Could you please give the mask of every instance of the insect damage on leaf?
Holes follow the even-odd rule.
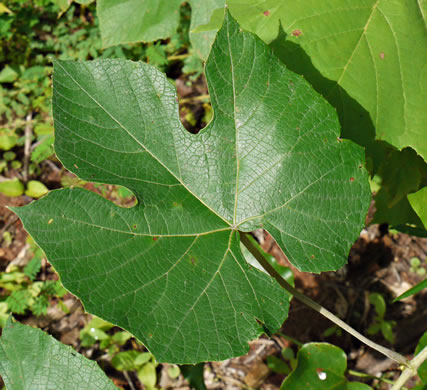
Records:
[[[288,312],[289,297],[272,278],[249,265],[241,254],[238,230],[247,232],[263,226],[269,231],[294,265],[305,271],[317,272],[337,269],[345,263],[348,250],[362,227],[370,196],[366,173],[357,167],[363,163],[363,150],[347,141],[337,142],[339,127],[335,110],[300,77],[286,69],[265,44],[255,36],[242,30],[227,11],[206,65],[206,75],[214,113],[211,123],[197,135],[188,133],[180,123],[175,90],[160,72],[148,64],[119,60],[103,60],[88,62],[56,61],[54,65],[53,109],[55,124],[55,149],[63,165],[83,179],[89,181],[93,174],[101,182],[128,187],[139,201],[133,208],[121,208],[91,192],[77,188],[57,190],[25,207],[14,209],[60,275],[64,286],[83,301],[86,310],[130,331],[150,349],[158,361],[186,363],[223,359],[247,353],[249,341],[265,330],[273,332],[281,326]],[[40,218],[55,219],[55,224],[40,226]]]

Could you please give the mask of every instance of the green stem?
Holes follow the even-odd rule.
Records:
[[[209,100],[210,98],[210,96],[206,94],[202,95],[201,95],[193,97],[188,98],[180,99],[180,101],[179,101],[181,104],[194,102],[198,101]]]
[[[398,379],[395,383],[391,390],[400,390],[409,378],[413,377],[413,376],[417,375],[417,371],[420,366],[423,362],[427,360],[427,346],[413,358],[410,363],[410,366],[405,368],[402,373]]]
[[[373,375],[371,375],[353,370],[348,370],[348,373],[353,376],[364,378],[372,379],[377,380],[390,384],[394,384],[394,381],[384,378]]]
[[[240,237],[241,241],[262,266],[268,274],[274,278],[278,282],[281,287],[294,296],[298,300],[319,313],[355,337],[368,346],[404,366],[410,367],[408,360],[402,355],[378,344],[372,341],[348,325],[343,321],[332,313],[297,290],[284,280],[280,275],[270,264],[259,251],[250,241],[247,237],[246,233],[240,232]]]

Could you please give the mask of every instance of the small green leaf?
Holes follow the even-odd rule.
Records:
[[[81,346],[84,347],[89,347],[94,345],[97,341],[95,338],[90,335],[90,333],[81,331],[80,334]]]
[[[8,151],[8,150],[12,149],[16,145],[18,141],[18,137],[13,133],[9,131],[1,130],[0,131],[0,150]]]
[[[180,371],[179,366],[175,365],[170,365],[168,368],[168,376],[173,379],[177,378],[180,374]]]
[[[395,338],[393,332],[393,323],[389,321],[383,321],[381,324],[381,331],[384,337],[389,343],[394,344],[395,340]]]
[[[106,331],[112,328],[114,325],[96,316],[93,316],[92,320],[84,327],[89,329],[92,328],[101,329],[105,331]]]
[[[420,259],[417,257],[412,257],[410,260],[410,265],[415,269],[419,267],[420,267],[421,263]]]
[[[0,302],[0,328],[4,328],[4,327],[6,324],[9,317],[9,315],[8,306],[6,302]]]
[[[137,371],[137,375],[140,382],[149,389],[155,388],[154,387],[157,381],[156,366],[152,363],[146,363],[144,366]]]
[[[131,351],[120,352],[114,356],[111,362],[114,368],[120,371],[132,371],[138,368],[138,366],[135,361],[140,354],[140,352],[135,350],[129,350]]]
[[[371,389],[369,386],[356,382],[357,385],[352,384],[346,379],[345,375],[347,367],[346,356],[344,352],[339,348],[333,345],[325,343],[310,343],[305,345],[299,350],[298,357],[298,363],[296,369],[282,382],[281,390],[293,390],[297,389],[312,390],[348,389],[363,390]]]
[[[0,182],[0,192],[7,196],[13,197],[20,196],[24,193],[24,186],[20,181],[19,179],[15,178],[16,179],[7,180]]]
[[[266,360],[268,368],[272,371],[279,374],[288,375],[291,371],[290,367],[281,359],[273,355],[269,355]]]
[[[11,295],[6,298],[6,303],[8,304],[9,310],[13,313],[20,314],[24,314],[26,310],[29,306],[31,298],[30,292],[27,290],[19,290],[11,292]]]
[[[3,157],[5,161],[11,161],[15,159],[16,157],[16,153],[12,152],[13,151],[10,151],[3,153]]]
[[[383,318],[385,314],[386,310],[386,304],[384,299],[382,295],[378,293],[370,293],[369,296],[369,300],[372,305],[374,305],[376,313],[379,318]]]
[[[124,331],[119,331],[121,332],[116,332],[112,337],[112,341],[116,343],[120,346],[125,344],[127,340],[128,340],[133,336],[129,333]]]
[[[53,153],[53,148],[54,136],[52,135],[46,135],[48,136],[43,136],[39,141],[36,146],[31,153],[31,161],[35,162],[36,163],[40,163],[45,160],[49,158],[54,152]]]
[[[195,365],[184,365],[180,366],[181,372],[185,379],[187,379],[191,387],[197,390],[207,390],[204,381],[204,363],[200,363]]]
[[[282,349],[281,353],[284,358],[285,359],[289,361],[295,359],[295,355],[293,349],[289,347],[287,347]]]
[[[39,198],[48,193],[48,190],[46,186],[42,183],[38,181],[32,180],[27,183],[27,189],[25,192],[26,195],[31,197],[34,198]]]
[[[41,124],[37,124],[34,129],[35,134],[40,135],[52,135],[54,131],[54,129],[52,125],[45,123],[39,123]]]
[[[117,389],[110,380],[94,361],[89,360],[78,353],[68,346],[64,345],[40,330],[17,323],[13,323],[10,316],[0,339],[0,373],[8,390],[54,389],[69,390],[81,389],[90,390],[112,390]]]
[[[18,73],[11,67],[7,65],[0,72],[0,83],[11,83],[17,79],[18,75]],[[4,8],[4,6],[1,2],[0,4],[0,15],[2,12],[2,4]]]
[[[25,267],[23,271],[24,271],[25,275],[26,275],[32,280],[34,280],[39,271],[41,267],[41,258],[35,256]]]
[[[371,335],[377,334],[381,329],[381,326],[382,322],[375,322],[375,323],[369,326],[367,330],[367,333]]]
[[[148,59],[148,62],[153,65],[159,67],[161,67],[168,64],[167,54],[166,53],[165,46],[160,44],[160,42],[157,43],[149,46],[146,51],[146,55]]]
[[[36,316],[45,315],[47,314],[47,310],[49,306],[49,302],[48,298],[44,295],[42,295],[35,298],[34,301],[31,306],[31,310]]]
[[[418,268],[416,271],[417,275],[422,276],[426,275],[426,271],[427,272],[425,268]]]
[[[141,366],[146,363],[153,358],[152,354],[148,352],[142,352],[144,353],[140,353],[135,360],[135,365],[137,366]]]

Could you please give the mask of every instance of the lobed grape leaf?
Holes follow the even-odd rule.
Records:
[[[212,122],[197,135],[188,133],[180,123],[176,92],[164,75],[148,64],[119,60],[85,62],[57,61],[54,65],[53,109],[55,128],[55,150],[64,165],[82,179],[121,185],[133,191],[139,203],[131,209],[121,208],[93,193],[78,188],[57,190],[25,207],[14,209],[60,275],[64,286],[81,299],[88,311],[130,331],[150,349],[159,361],[186,363],[223,359],[243,354],[248,350],[247,342],[266,329],[274,333],[287,316],[289,297],[274,280],[245,261],[239,246],[239,230],[247,232],[262,226],[267,229],[285,251],[291,262],[302,270],[314,272],[337,269],[345,264],[348,250],[360,232],[371,198],[361,147],[339,138],[339,125],[335,110],[301,77],[288,70],[257,37],[240,29],[235,20],[226,13],[223,26],[219,32],[206,65],[206,75],[214,113]]]
[[[56,340],[39,329],[35,329],[17,322],[13,323],[10,316],[0,339],[0,373],[8,390],[60,389],[66,390],[93,389],[113,390],[117,389],[110,380],[94,361],[89,360],[69,347]]]

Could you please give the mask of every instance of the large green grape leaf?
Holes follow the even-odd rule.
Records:
[[[358,382],[349,382],[345,376],[347,366],[346,355],[341,349],[333,345],[325,343],[310,343],[305,345],[298,351],[298,357],[297,368],[282,382],[281,390],[292,390],[296,389],[317,390],[368,390],[372,388],[365,384]]]
[[[353,99],[368,113],[376,130],[376,138],[386,141],[399,149],[410,146],[427,161],[427,140],[425,129],[427,118],[425,103],[427,99],[427,34],[423,2],[408,0],[334,0],[326,2],[319,0],[311,0],[299,3],[282,0],[268,0],[257,2],[250,0],[228,0],[230,10],[242,26],[257,34],[267,42],[276,38],[281,24],[285,33],[280,39],[282,43],[276,45],[277,52],[282,51],[284,61],[292,67],[296,67],[338,110],[343,126],[343,135],[366,145],[371,134],[360,122],[360,111],[354,103]],[[306,62],[311,62],[313,66],[308,66]],[[306,54],[300,52],[299,46]]]
[[[69,347],[61,343],[42,331],[19,323],[13,323],[10,316],[0,339],[0,373],[8,390],[32,390],[37,389],[86,390],[113,390],[117,389],[110,380],[94,361],[89,360]]]
[[[148,64],[119,60],[84,62],[59,61],[55,63],[53,102],[56,153],[66,167],[83,179],[125,186],[135,193],[139,203],[131,209],[120,208],[93,193],[76,188],[53,191],[47,196],[25,207],[14,209],[61,276],[64,286],[81,298],[88,311],[126,329],[142,340],[160,361],[191,363],[206,360],[218,360],[245,353],[248,348],[247,341],[259,335],[264,327],[272,331],[280,327],[287,313],[289,296],[267,275],[249,266],[240,252],[238,230],[247,232],[263,226],[269,231],[296,266],[305,271],[317,272],[336,269],[345,264],[349,248],[361,230],[370,199],[370,194],[361,147],[339,138],[339,125],[335,110],[301,77],[286,69],[263,42],[253,35],[241,30],[228,13],[205,67],[214,113],[212,122],[197,135],[188,133],[180,123],[176,92],[164,75]]]

